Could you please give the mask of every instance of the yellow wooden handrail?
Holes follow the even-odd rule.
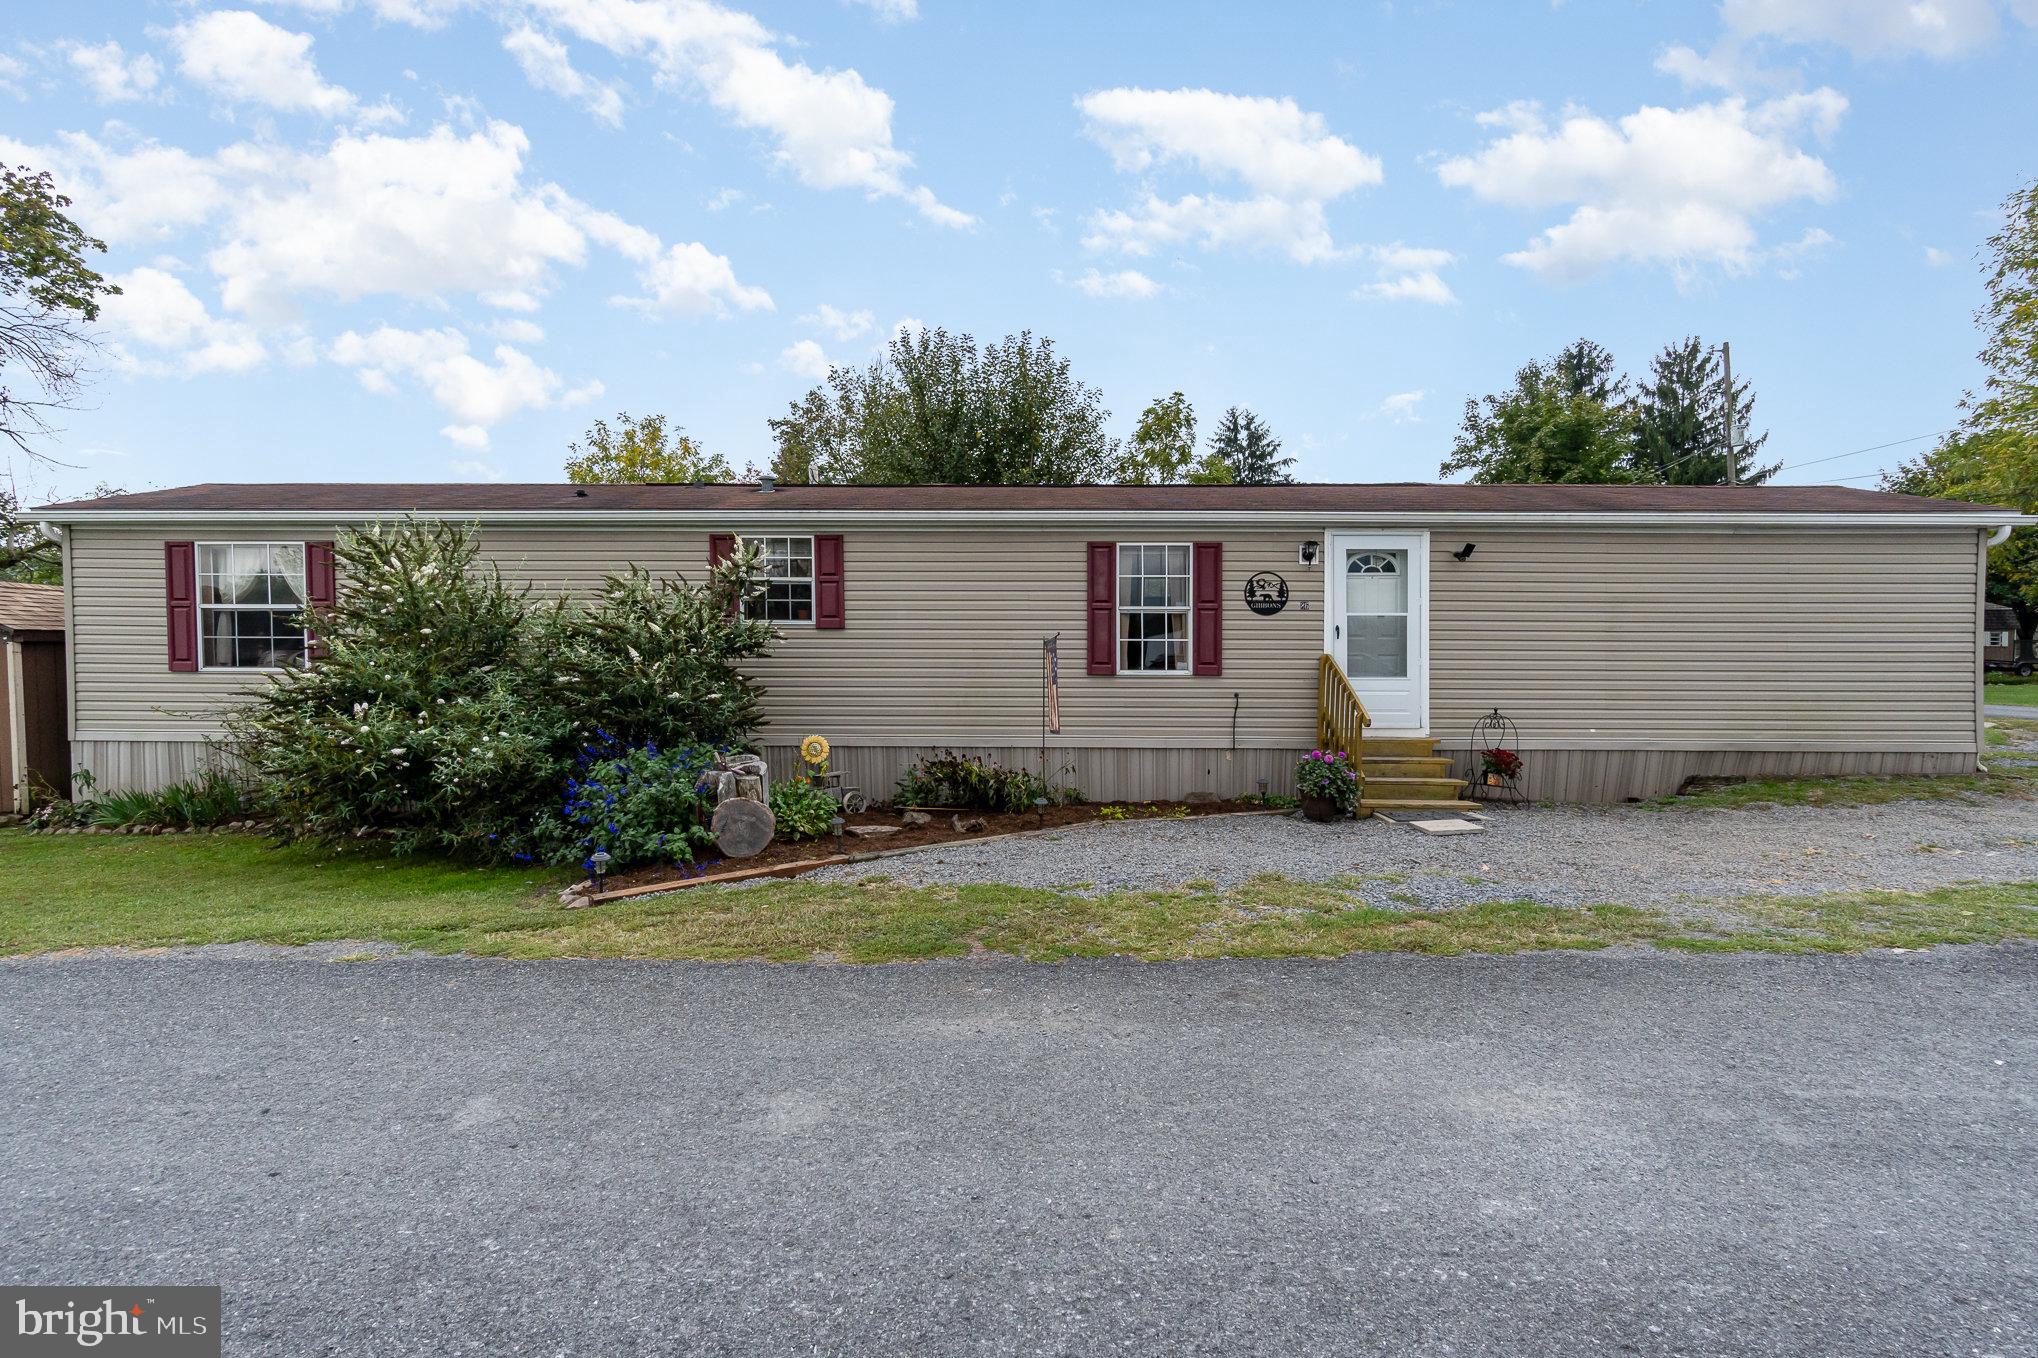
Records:
[[[1371,724],[1371,718],[1335,657],[1327,652],[1319,657],[1319,675],[1318,748],[1328,752],[1343,751],[1363,778],[1363,745],[1365,728]]]

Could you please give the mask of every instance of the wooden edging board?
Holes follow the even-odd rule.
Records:
[[[625,888],[583,898],[574,908],[582,908],[630,898],[667,893],[701,885],[722,884],[774,877],[790,877],[825,867],[882,860],[912,854],[1016,838],[1039,836],[1081,827],[1064,825],[1042,829],[1013,831],[922,845],[830,855],[825,857]],[[1280,808],[1266,808],[1247,811],[1212,813],[1183,819],[1210,819],[1293,814]],[[1106,822],[1101,819],[1090,824],[1125,824],[1131,821]]]

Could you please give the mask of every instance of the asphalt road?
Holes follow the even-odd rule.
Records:
[[[230,1354],[1572,1354],[2038,1354],[2038,948],[1842,959],[1571,954],[1515,959],[1031,966],[996,961],[873,968],[407,960],[349,964],[271,957],[74,958],[0,963],[0,1281],[224,1284]]]

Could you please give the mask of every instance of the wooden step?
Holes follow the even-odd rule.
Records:
[[[1427,758],[1435,756],[1437,742],[1434,738],[1420,737],[1375,737],[1368,735],[1362,740],[1362,755],[1367,756]]]
[[[1458,798],[1468,785],[1464,780],[1447,777],[1379,777],[1369,773],[1364,780],[1362,795],[1370,800],[1393,799],[1436,800],[1452,800]]]
[[[1366,797],[1359,802],[1359,816],[1371,816],[1376,812],[1477,812],[1481,805],[1476,801],[1430,801],[1421,797]]]
[[[1450,776],[1451,760],[1446,757],[1406,757],[1366,755],[1362,761],[1362,770],[1366,777],[1410,777],[1437,778]]]

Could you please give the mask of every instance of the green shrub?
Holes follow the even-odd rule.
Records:
[[[1360,778],[1348,756],[1342,751],[1331,753],[1312,751],[1297,762],[1296,787],[1299,796],[1314,797],[1329,801],[1340,812],[1349,813],[1355,810],[1360,793]]]
[[[1079,800],[1080,794],[1073,788],[1051,788],[1039,775],[1023,769],[1010,769],[977,755],[966,756],[946,751],[920,760],[901,779],[893,796],[897,804],[1008,812],[1031,812],[1037,799],[1044,798],[1057,805]]]
[[[768,803],[776,822],[776,833],[792,838],[816,838],[828,832],[831,822],[839,812],[839,803],[804,773],[773,783],[768,796]]]
[[[397,851],[429,849],[492,855],[565,849],[544,839],[559,818],[559,793],[578,762],[630,748],[739,744],[758,720],[755,688],[735,670],[738,661],[761,653],[773,634],[767,625],[737,620],[733,608],[756,561],[749,553],[716,565],[701,585],[655,580],[636,568],[609,580],[583,611],[505,583],[498,566],[480,561],[473,533],[457,525],[407,523],[343,535],[336,546],[342,592],[336,607],[313,620],[328,654],[305,669],[283,671],[228,720],[235,754],[260,783],[280,832],[333,843],[364,833],[385,834]]]

